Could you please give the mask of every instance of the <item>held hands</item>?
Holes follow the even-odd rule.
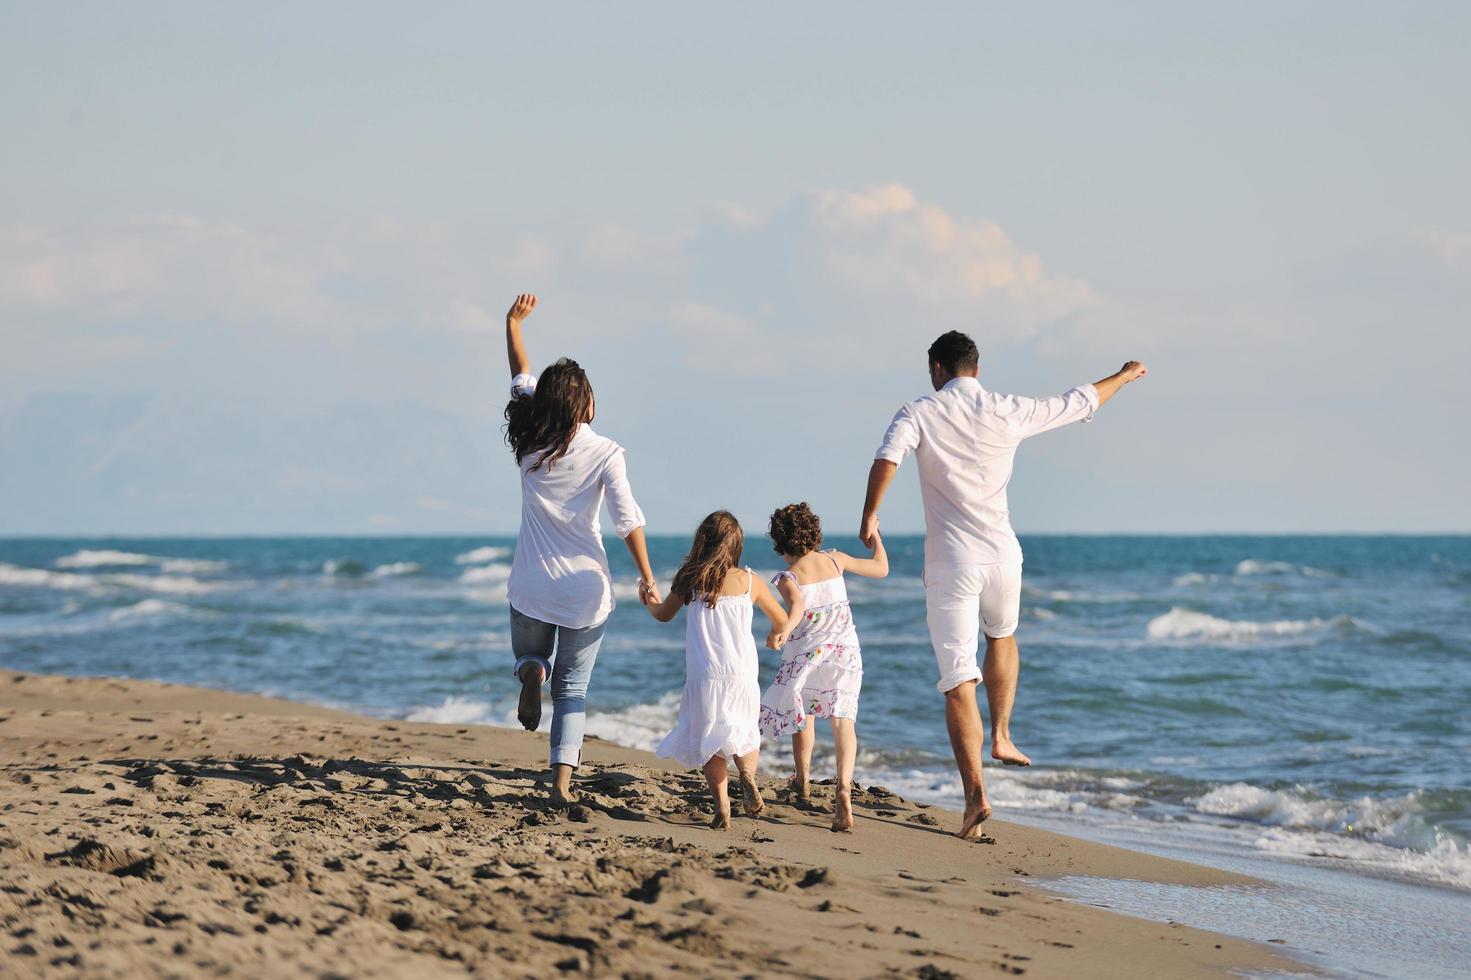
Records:
[[[859,536],[864,546],[872,549],[876,548],[879,540],[879,521],[876,514],[868,514],[863,517],[860,528]]]
[[[779,650],[785,645],[790,633],[774,630],[768,634],[766,641],[767,648],[773,650]]]
[[[1139,379],[1147,375],[1148,371],[1147,366],[1141,362],[1131,360],[1124,364],[1119,373],[1125,384]]]
[[[660,604],[662,600],[658,589],[657,582],[649,580],[640,580],[638,584],[640,601],[645,607]]]
[[[518,295],[506,315],[508,323],[514,322],[518,323],[524,320],[534,309],[537,303],[537,298],[535,294],[526,293]]]

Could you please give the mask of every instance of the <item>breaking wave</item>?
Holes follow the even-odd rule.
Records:
[[[84,549],[55,560],[54,565],[59,568],[87,568],[132,567],[156,565],[165,573],[186,574],[207,574],[223,572],[228,568],[228,562],[214,559],[179,558],[151,555],[144,553],[102,549],[98,550]]]
[[[1265,638],[1294,637],[1318,633],[1334,628],[1351,627],[1364,628],[1362,624],[1348,616],[1339,616],[1332,619],[1285,620],[1271,621],[1229,620],[1181,607],[1174,607],[1168,612],[1150,619],[1146,627],[1147,637],[1157,640],[1207,640],[1238,641]]]
[[[1234,574],[1238,576],[1267,575],[1301,575],[1311,577],[1332,577],[1332,572],[1306,565],[1299,565],[1287,562],[1256,559],[1244,559],[1236,565]]]
[[[417,574],[423,570],[418,563],[398,561],[398,562],[387,563],[374,567],[369,577],[378,578],[397,577]]]
[[[506,547],[496,546],[483,546],[461,554],[455,558],[456,564],[483,564],[498,561],[510,557],[511,549]]]

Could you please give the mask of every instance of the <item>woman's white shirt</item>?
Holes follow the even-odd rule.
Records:
[[[559,626],[581,629],[603,622],[614,608],[611,575],[601,535],[600,512],[605,499],[617,536],[622,540],[646,522],[628,484],[623,447],[583,424],[577,429],[566,454],[551,464],[533,470],[540,453],[532,454],[521,463],[522,512],[520,530],[508,586],[509,602],[521,614]],[[512,380],[512,397],[530,397],[535,391],[536,377],[523,374]]]

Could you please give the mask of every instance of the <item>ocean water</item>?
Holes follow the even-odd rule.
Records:
[[[1329,880],[1349,894],[1371,879],[1393,890],[1413,918],[1417,893],[1436,916],[1471,911],[1471,537],[1075,537],[1023,537],[1027,557],[1020,640],[1024,665],[1012,734],[1037,763],[1030,771],[990,769],[987,784],[1002,815],[1134,846],[1287,876],[1295,883]],[[151,678],[270,694],[395,717],[465,723],[514,724],[506,591],[512,539],[254,539],[0,540],[0,665],[25,671]],[[890,539],[892,574],[887,580],[849,579],[865,664],[858,777],[934,803],[958,803],[924,621],[920,538]],[[610,542],[619,598],[590,690],[589,731],[622,743],[650,749],[673,722],[683,677],[682,620],[658,625],[638,606],[627,554]],[[688,539],[652,540],[653,564],[667,583]],[[778,568],[763,539],[752,537],[745,561],[768,574]],[[768,745],[767,769],[787,765],[786,746]],[[762,681],[770,679],[778,655],[762,650]]]

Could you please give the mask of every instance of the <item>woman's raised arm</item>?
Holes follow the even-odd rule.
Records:
[[[537,297],[533,294],[519,294],[508,311],[506,317],[506,336],[509,364],[512,377],[531,373],[530,363],[523,341],[521,327],[522,322],[533,310],[537,303]]]

